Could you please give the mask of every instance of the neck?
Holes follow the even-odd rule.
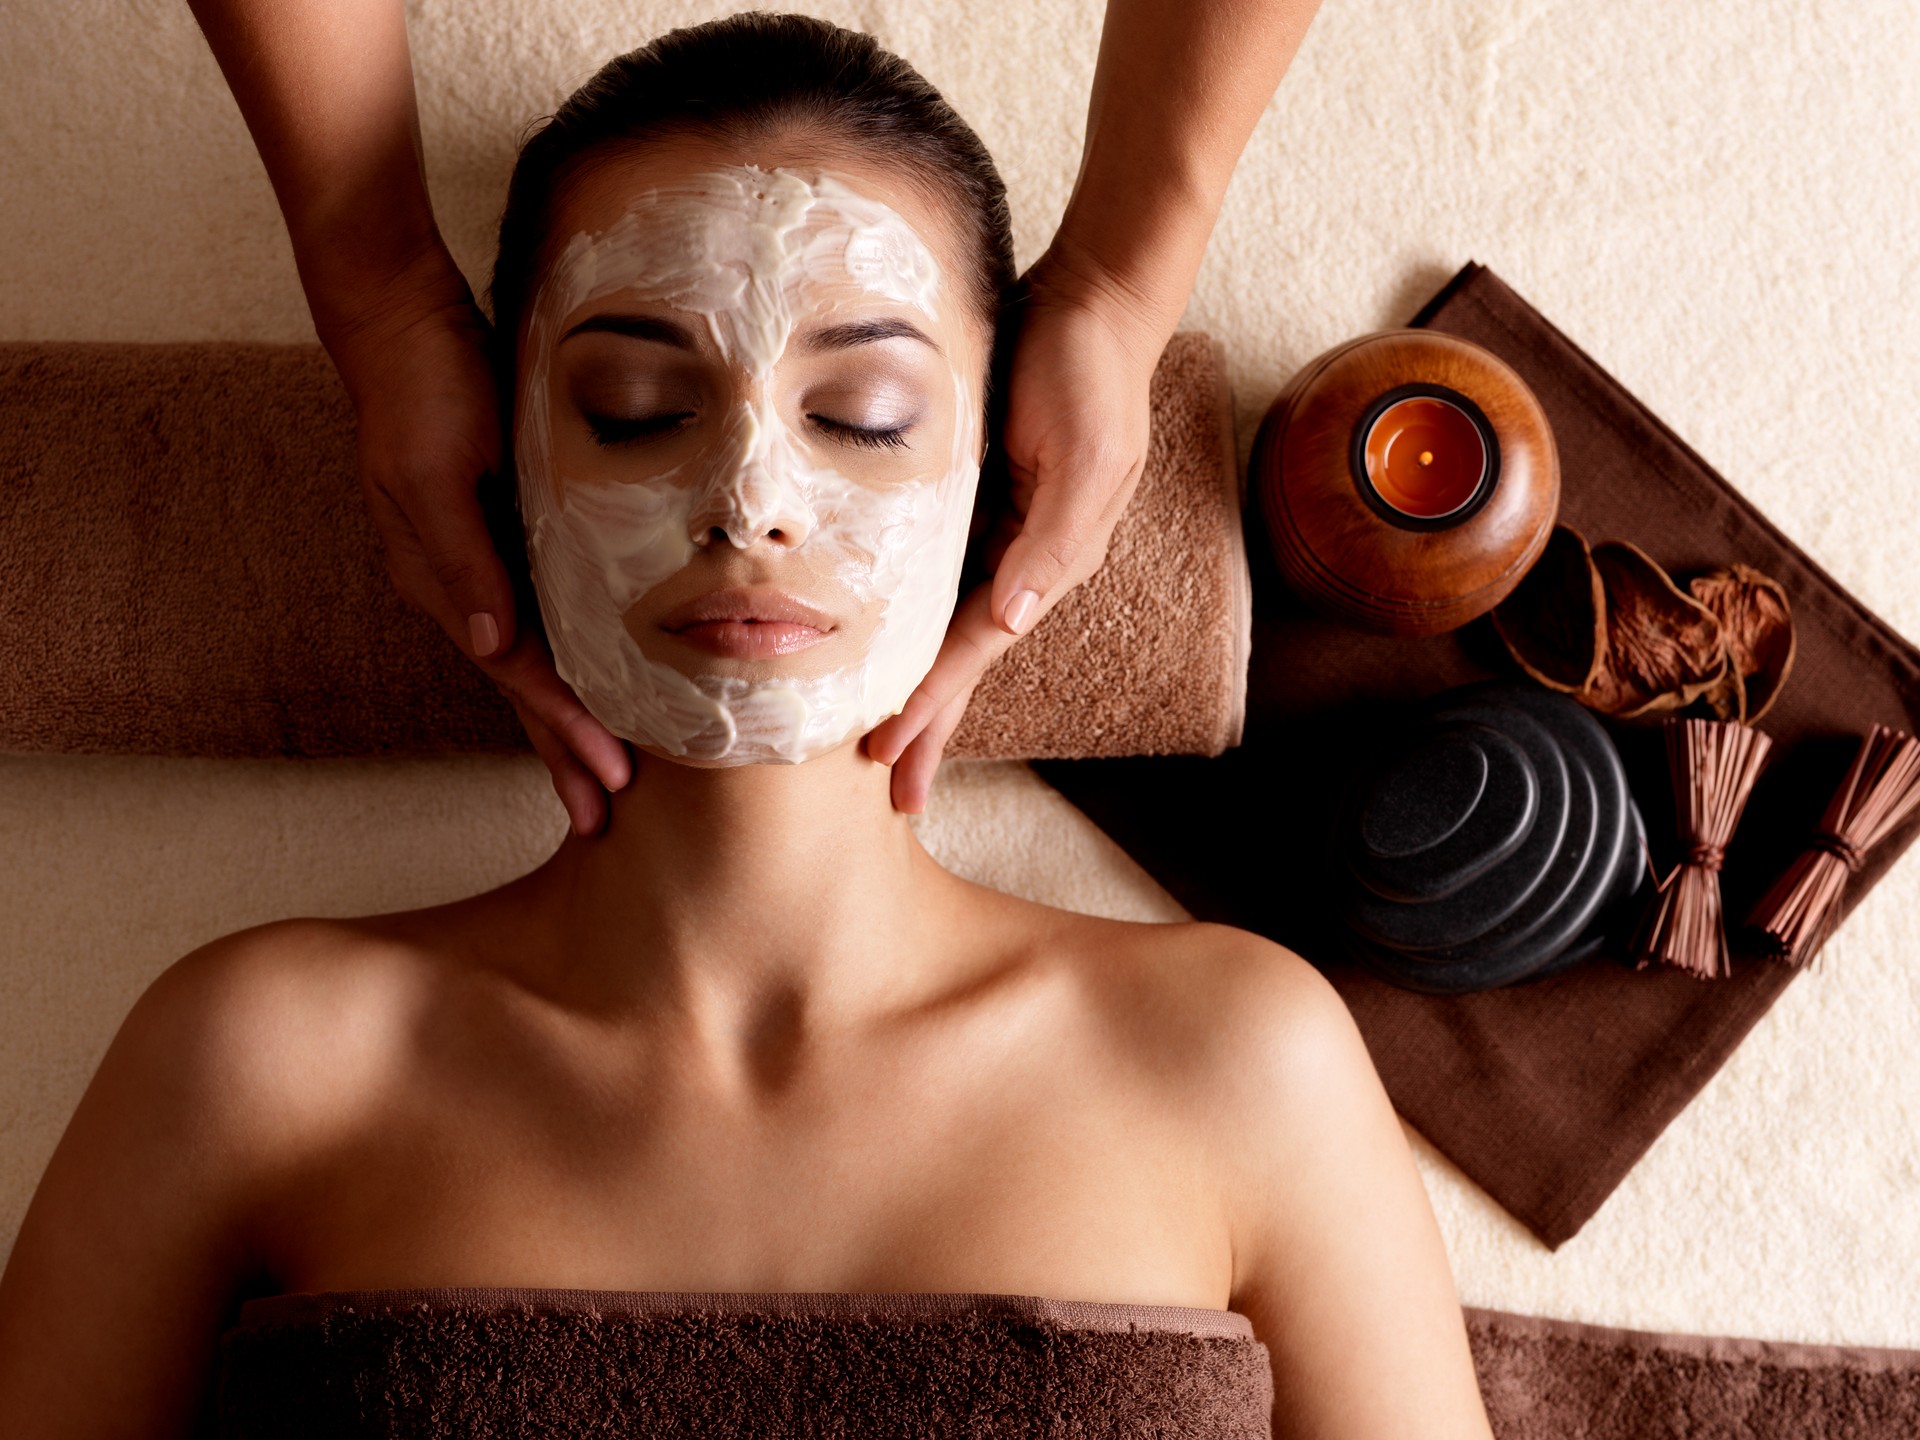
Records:
[[[849,1024],[906,1003],[941,927],[931,917],[931,882],[943,875],[890,803],[889,769],[870,760],[854,742],[801,765],[758,764],[719,769],[691,767],[640,753],[631,782],[613,796],[608,828],[597,838],[569,835],[553,858],[529,879],[547,901],[554,982],[562,992],[597,1011],[645,1014],[686,1025],[694,1037],[732,1048],[772,1027],[790,1037]]]

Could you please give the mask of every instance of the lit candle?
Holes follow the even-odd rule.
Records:
[[[1437,396],[1412,396],[1386,407],[1368,429],[1364,447],[1367,475],[1383,502],[1400,512],[1427,520],[1444,516],[1466,505],[1479,487],[1487,464],[1486,447],[1473,420],[1457,406]]]

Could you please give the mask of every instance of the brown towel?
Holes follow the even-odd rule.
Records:
[[[222,1343],[217,1408],[220,1440],[516,1436],[884,1436],[891,1440],[981,1435],[1081,1437],[1176,1435],[1197,1440],[1266,1440],[1274,1392],[1267,1350],[1237,1312],[978,1294],[796,1294],[623,1292],[510,1288],[340,1292],[249,1301]]]
[[[314,345],[21,343],[0,344],[0,675],[0,750],[254,757],[524,751],[528,745],[509,706],[439,629],[391,591],[355,480],[352,409],[324,353]],[[1240,737],[1250,616],[1223,361],[1206,335],[1175,336],[1153,380],[1154,432],[1146,471],[1100,575],[1056,608],[985,677],[949,752],[974,757],[1218,753]]]
[[[1067,596],[984,676],[949,750],[958,756],[1028,758],[1173,754],[1217,755],[1241,740],[1253,617],[1225,357],[1209,336],[1194,332],[1176,335],[1163,353],[1151,383],[1152,430],[1148,458],[1137,490],[1115,531],[1105,564],[1085,586]]]
[[[217,1434],[225,1440],[262,1436],[317,1437],[513,1434],[752,1435],[1267,1436],[1274,1384],[1268,1351],[1238,1312],[978,1294],[706,1294],[510,1288],[339,1292],[249,1301],[221,1342]],[[1463,1307],[1480,1390],[1496,1440],[1636,1440],[1671,1434],[1698,1440],[1820,1436],[1822,1440],[1909,1440],[1920,1431],[1920,1351],[1641,1331]]]
[[[1623,1329],[1467,1307],[1465,1313],[1480,1386],[1496,1440],[1647,1440],[1668,1435],[1694,1440],[1906,1440],[1920,1434],[1920,1350],[1807,1344]]]
[[[1267,933],[1323,967],[1351,1008],[1393,1102],[1407,1121],[1552,1248],[1574,1235],[1799,972],[1761,957],[1736,934],[1732,978],[1702,981],[1666,965],[1636,973],[1615,955],[1580,964],[1557,976],[1479,994],[1442,998],[1394,988],[1349,964],[1328,926],[1317,867],[1338,787],[1397,707],[1462,682],[1515,672],[1485,617],[1451,634],[1416,640],[1376,637],[1308,614],[1283,586],[1258,535],[1251,540],[1257,603],[1246,743],[1219,761],[1129,760],[1048,765],[1042,771],[1196,914]],[[1920,652],[1831,578],[1605,371],[1488,269],[1470,262],[1411,323],[1467,337],[1509,362],[1539,397],[1556,434],[1563,469],[1562,519],[1589,537],[1630,539],[1679,576],[1740,559],[1780,581],[1792,601],[1798,646],[1793,674],[1761,725],[1775,744],[1723,864],[1725,912],[1738,918],[1801,847],[1871,723],[1920,729]],[[1676,861],[1670,787],[1659,729],[1609,724],[1648,826],[1659,874]],[[1861,900],[1920,832],[1919,813],[1872,851],[1842,899],[1842,915]]]

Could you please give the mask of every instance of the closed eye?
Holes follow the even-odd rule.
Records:
[[[905,448],[907,444],[905,437],[913,423],[909,421],[890,428],[878,429],[857,426],[809,411],[807,418],[826,434],[842,442],[873,448]]]
[[[597,443],[603,446],[614,446],[650,438],[658,438],[674,433],[695,417],[693,412],[674,412],[668,414],[634,417],[614,417],[588,413],[584,418]]]

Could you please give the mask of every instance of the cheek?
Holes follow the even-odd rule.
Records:
[[[974,448],[978,426],[961,423],[951,428],[945,460],[910,483],[879,490],[853,489],[823,530],[865,561],[858,581],[864,597],[884,606],[898,620],[923,627],[928,612],[942,611],[941,626],[956,596],[959,572],[969,536],[979,467]]]
[[[603,592],[616,611],[624,612],[649,590],[687,565],[694,551],[687,534],[687,498],[679,486],[644,482],[631,484],[574,485],[568,493],[566,504],[543,515],[529,540],[537,578],[543,574],[553,580],[565,579]]]

